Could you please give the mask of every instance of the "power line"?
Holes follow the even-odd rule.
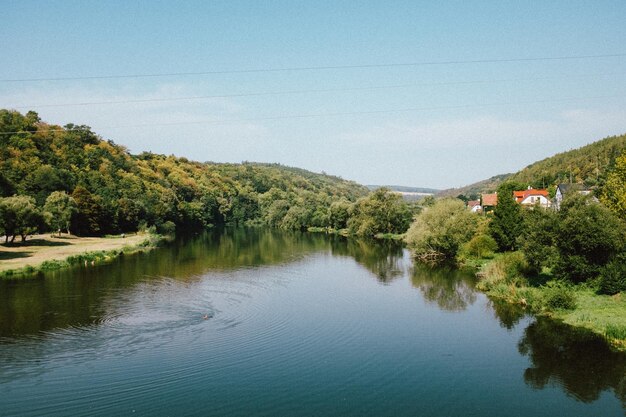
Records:
[[[366,115],[396,113],[437,110],[464,109],[500,106],[509,106],[566,102],[626,97],[625,93],[616,95],[593,96],[583,97],[573,97],[528,101],[506,102],[479,103],[445,106],[416,107],[395,109],[386,109],[362,111],[324,113],[275,116],[224,120],[215,120],[157,123],[128,125],[108,126],[99,127],[99,129],[145,128],[169,126],[202,125],[224,125],[236,123],[258,121],[272,121],[294,119],[359,115]],[[63,128],[50,128],[46,131],[71,131],[71,130]],[[27,133],[24,131],[4,132],[0,131],[0,134],[10,134]]]
[[[616,75],[625,75],[626,73],[607,73],[603,74],[590,74],[567,76],[501,79],[483,80],[457,81],[425,83],[415,83],[377,86],[353,87],[318,89],[289,90],[260,92],[240,93],[224,94],[162,98],[132,99],[123,100],[76,102],[72,103],[57,103],[37,104],[13,106],[6,106],[4,107],[17,109],[24,108],[36,108],[59,107],[122,104],[162,102],[183,101],[223,98],[254,97],[276,95],[288,95],[312,93],[359,91],[393,89],[421,86],[458,85],[484,84],[489,83],[531,81],[537,81],[559,79],[574,79]]]
[[[110,79],[146,78],[163,77],[231,74],[282,72],[358,69],[403,67],[448,65],[525,62],[544,61],[571,60],[624,57],[626,53],[619,53],[615,54],[541,57],[495,59],[429,61],[398,63],[364,64],[360,65],[309,66],[299,67],[265,68],[220,70],[188,72],[129,74],[64,77],[30,78],[0,79],[0,82],[30,82],[53,81],[66,81]]]

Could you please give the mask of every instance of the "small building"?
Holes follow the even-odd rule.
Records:
[[[530,187],[528,189],[519,191],[514,191],[514,197],[516,201],[520,204],[524,206],[535,206],[537,205],[541,207],[546,208],[550,207],[551,203],[550,203],[548,191],[545,189],[534,189]]]
[[[558,185],[557,188],[554,201],[554,207],[557,211],[560,209],[563,199],[567,196],[573,193],[578,193],[584,195],[588,195],[592,193],[592,191],[585,188],[583,184],[574,184],[564,183]]]
[[[485,213],[490,211],[492,210],[497,206],[498,198],[497,191],[496,193],[488,194],[481,194],[481,202],[482,208]]]
[[[482,207],[480,203],[480,200],[471,200],[467,202],[467,206],[470,211],[474,213],[478,213],[482,212]]]

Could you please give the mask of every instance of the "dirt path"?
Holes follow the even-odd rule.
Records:
[[[92,237],[77,237],[64,235],[60,238],[47,235],[35,235],[24,243],[18,242],[19,236],[15,243],[6,245],[4,243],[0,244],[0,271],[25,267],[29,265],[36,267],[45,261],[54,260],[63,260],[69,256],[92,251],[106,251],[120,249],[125,246],[136,246],[148,238],[148,234],[129,235],[125,237],[98,238]]]

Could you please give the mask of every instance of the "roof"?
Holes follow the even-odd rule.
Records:
[[[467,202],[467,206],[471,208],[475,207],[476,206],[480,206],[480,200],[471,200]]]
[[[545,189],[528,189],[526,190],[518,191],[514,191],[514,195],[515,199],[518,203],[521,202],[530,196],[542,196],[546,198],[548,198],[548,191]]]
[[[496,206],[498,201],[497,197],[497,193],[492,193],[494,194],[482,194],[481,197],[482,202],[483,206]]]

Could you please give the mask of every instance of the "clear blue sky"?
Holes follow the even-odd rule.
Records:
[[[237,70],[451,61],[497,60],[526,58],[626,54],[626,1],[447,1],[443,2],[269,1],[201,1],[171,2],[143,1],[42,1],[5,1],[0,36],[3,42],[0,76],[0,108],[35,109],[46,122],[87,124],[105,138],[127,146],[134,154],[146,150],[204,161],[232,162],[249,161],[274,162],[326,172],[368,184],[394,184],[442,188],[462,185],[501,173],[515,171],[539,159],[610,135],[626,133],[626,56],[587,59],[498,62],[242,73]],[[5,80],[199,72],[226,71],[220,74],[81,80],[9,82]],[[140,102],[131,101],[217,95],[230,97]],[[296,93],[239,96],[235,94],[300,91]],[[110,102],[124,102],[50,107],[41,105]],[[411,111],[364,113],[374,111],[412,109]],[[313,114],[322,116],[297,118],[292,116]]]

